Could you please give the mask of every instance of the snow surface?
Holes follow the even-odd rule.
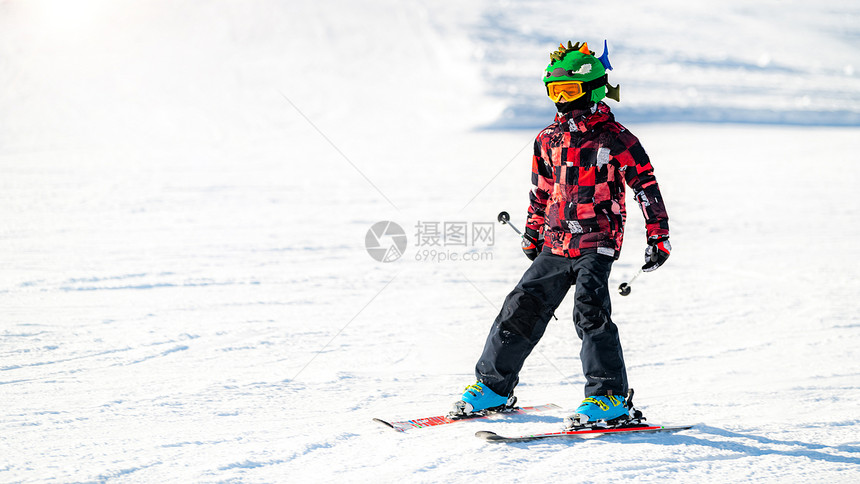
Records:
[[[845,1],[783,2],[481,2],[78,1],[5,0],[0,12],[0,482],[22,481],[505,482],[648,480],[708,481],[853,482],[860,480],[860,318],[856,313],[860,288],[860,203],[856,194],[860,140],[860,4]],[[685,433],[492,446],[471,436],[479,429],[511,434],[557,429],[564,412],[476,421],[398,434],[371,421],[443,414],[468,383],[487,332],[506,294],[528,265],[512,232],[496,223],[493,247],[444,247],[446,254],[492,257],[473,261],[423,261],[415,226],[427,222],[493,223],[502,208],[522,227],[528,197],[531,140],[552,117],[538,78],[557,41],[587,40],[597,52],[604,37],[610,41],[613,83],[622,83],[622,103],[609,103],[651,154],[671,218],[673,254],[666,267],[636,279],[631,296],[612,300],[637,401],[652,423],[697,425]],[[556,403],[570,410],[581,400],[583,383],[568,299],[522,373],[517,393],[522,404]],[[391,264],[374,261],[363,248],[371,224],[390,219],[405,227],[409,242],[405,255]],[[625,249],[611,276],[613,287],[636,273],[644,250],[644,224],[631,199]]]

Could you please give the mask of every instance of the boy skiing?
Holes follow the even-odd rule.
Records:
[[[554,121],[535,139],[528,217],[523,237],[523,251],[533,262],[506,300],[492,327],[475,370],[478,382],[466,388],[450,415],[454,417],[515,405],[513,394],[522,365],[543,334],[548,321],[571,287],[575,286],[574,324],[582,344],[580,356],[586,381],[584,401],[566,421],[571,428],[599,421],[618,422],[626,419],[629,411],[627,399],[628,383],[618,331],[610,317],[611,311],[608,280],[612,264],[620,255],[625,219],[625,183],[632,188],[645,217],[648,242],[643,271],[650,272],[663,265],[670,253],[668,218],[649,158],[636,137],[618,123],[602,99],[606,96],[619,101],[619,89],[608,84],[606,69],[611,69],[605,42],[603,55],[596,57],[587,44],[568,44],[552,54],[543,79],[549,96],[558,109]]]

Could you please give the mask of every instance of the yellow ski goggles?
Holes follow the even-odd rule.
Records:
[[[556,82],[552,82],[546,85],[547,93],[550,99],[555,103],[573,101],[583,96],[585,93],[582,81],[560,81]]]

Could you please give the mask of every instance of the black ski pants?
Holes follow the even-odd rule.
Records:
[[[585,396],[608,395],[626,395],[628,387],[626,371],[617,327],[610,319],[611,309],[608,279],[614,258],[592,252],[575,258],[569,258],[544,252],[537,257],[511,293],[506,297],[503,308],[492,326],[476,369],[476,377],[498,395],[509,396],[518,382],[518,375],[524,362],[543,335],[550,318],[571,287],[575,284],[575,301],[573,315],[577,336],[582,340],[580,356],[586,381]]]

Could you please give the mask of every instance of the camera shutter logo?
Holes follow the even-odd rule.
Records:
[[[407,240],[405,232],[401,226],[394,222],[390,221],[381,221],[374,224],[368,231],[366,235],[365,245],[368,252],[375,260],[386,263],[395,261],[403,255],[407,245]]]

